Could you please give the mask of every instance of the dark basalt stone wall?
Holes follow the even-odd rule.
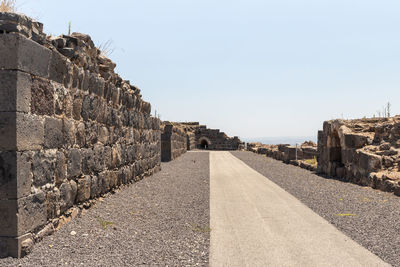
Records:
[[[0,257],[12,256],[19,257],[28,252],[39,231],[51,223],[55,228],[70,208],[83,203],[90,205],[90,200],[100,196],[123,184],[138,180],[160,169],[161,133],[159,119],[150,116],[151,105],[143,100],[139,89],[121,78],[114,72],[115,64],[107,58],[96,48],[88,35],[75,33],[70,36],[50,37],[42,33],[43,25],[25,16],[0,12]]]
[[[161,137],[161,160],[164,162],[172,161],[181,155],[187,152],[188,148],[188,137],[187,133],[177,127],[167,123],[164,127]]]

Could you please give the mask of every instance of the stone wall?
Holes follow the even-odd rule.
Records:
[[[258,154],[262,154],[267,156],[284,162],[288,164],[292,164],[307,169],[314,171],[317,169],[318,150],[316,144],[310,141],[308,141],[298,146],[292,146],[288,144],[271,145],[267,145],[260,143],[247,143],[247,150]]]
[[[164,163],[175,159],[186,152],[188,149],[188,137],[187,133],[178,127],[166,121],[163,126],[163,131],[161,137],[161,159]]]
[[[195,139],[196,137],[194,133],[192,132],[187,132],[187,151],[196,149],[196,139]]]
[[[43,25],[25,16],[7,13],[0,13],[0,229],[0,256],[21,257],[41,235],[35,234],[46,226],[57,227],[69,213],[71,207],[81,204],[90,205],[90,200],[102,195],[123,184],[138,180],[160,169],[160,148],[161,144],[160,121],[150,115],[151,105],[142,99],[139,89],[122,79],[114,72],[115,64],[107,58],[96,48],[88,35],[74,33],[70,36],[50,37],[42,33]]]
[[[232,138],[227,136],[224,132],[222,132],[218,129],[209,129],[205,126],[201,126],[196,127],[195,131],[196,147],[200,149],[217,150],[238,150],[244,148],[244,143],[236,136]]]
[[[400,116],[390,118],[377,118],[353,120],[339,120],[325,121],[323,125],[323,130],[318,133],[318,148],[320,156],[318,164],[318,171],[327,175],[341,178],[361,185],[368,186],[386,191],[395,192],[395,194],[400,195],[400,189],[399,185],[400,179]]]

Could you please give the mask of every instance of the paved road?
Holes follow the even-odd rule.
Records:
[[[210,224],[211,228],[210,259],[210,266],[389,266],[373,254],[346,236],[294,197],[235,157],[228,152],[210,152]]]

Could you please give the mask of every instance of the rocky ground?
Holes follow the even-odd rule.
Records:
[[[0,260],[0,266],[59,266],[63,265],[104,266],[153,266],[157,265],[170,266],[201,266],[208,265],[210,232],[209,223],[209,154],[205,152],[193,152],[183,155],[171,163],[162,163],[162,171],[137,183],[124,188],[117,193],[100,201],[83,215],[65,226],[59,231],[35,245],[33,252],[21,260],[9,258]]]
[[[323,177],[316,175],[309,171],[260,155],[249,152],[244,152],[236,151],[231,153],[293,195],[321,216],[330,222],[347,235],[380,257],[385,261],[395,266],[400,266],[400,226],[399,222],[400,216],[400,197],[394,195],[390,193],[382,192],[374,189]]]

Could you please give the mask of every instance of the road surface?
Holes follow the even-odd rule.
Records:
[[[391,266],[349,238],[294,197],[235,157],[228,152],[210,152],[210,225],[211,229],[210,258],[210,266]]]

